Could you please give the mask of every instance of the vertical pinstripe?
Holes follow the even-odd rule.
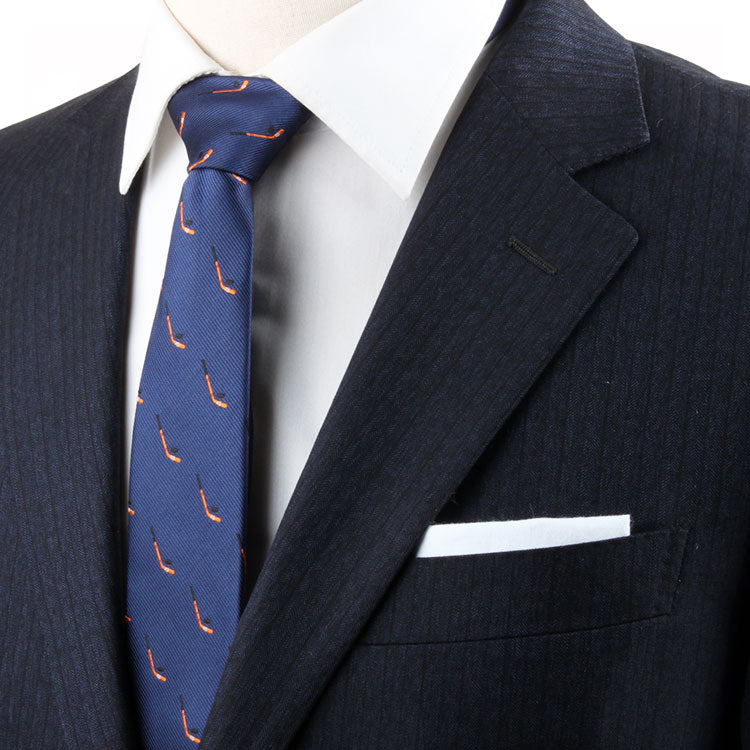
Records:
[[[70,748],[99,746],[135,748],[122,603],[120,467],[122,367],[133,200],[117,197],[117,165],[121,156],[124,121],[112,128],[113,118],[95,119],[102,126],[91,129],[91,115],[103,106],[126,112],[134,75],[65,104],[50,113],[4,130],[1,153],[6,166],[22,155],[29,168],[21,188],[15,179],[0,183],[3,269],[0,279],[4,302],[1,322],[2,388],[5,397],[0,422],[4,455],[13,456],[4,467],[2,509],[21,524],[22,556],[9,558],[4,570],[14,569],[14,579],[3,579],[2,597],[14,614],[3,622],[4,644],[28,642],[36,652],[29,673],[15,673],[0,693],[4,714],[0,731],[9,747]],[[40,713],[18,725],[25,714],[11,688],[21,680],[29,692],[40,691],[51,723],[42,725]],[[8,675],[10,650],[3,647],[1,674]],[[10,544],[3,548],[3,557],[19,548]],[[111,196],[103,203],[89,196]]]
[[[578,0],[530,0],[509,4],[504,38],[448,140],[321,431],[243,617],[204,733],[203,748],[562,748],[566,749],[739,748],[750,740],[750,693],[747,689],[750,561],[750,200],[750,93],[667,54],[623,40]],[[0,177],[0,252],[2,259],[0,500],[4,514],[19,511],[3,529],[2,559],[11,618],[0,624],[3,642],[0,720],[13,748],[131,747],[123,637],[117,622],[116,518],[118,429],[119,375],[125,282],[128,208],[115,189],[122,134],[108,129],[125,112],[133,73],[103,91],[0,134],[0,160],[13,178]],[[415,560],[409,555],[428,523],[631,512],[634,534],[625,540],[471,560]],[[551,277],[506,246],[512,234],[560,270]],[[94,372],[106,373],[84,410],[77,400]],[[42,639],[43,655],[23,647],[31,633]],[[32,541],[29,557],[18,557],[18,537]],[[54,338],[71,338],[69,355]]]

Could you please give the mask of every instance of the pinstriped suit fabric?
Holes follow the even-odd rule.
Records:
[[[633,513],[633,542],[605,542],[580,550],[553,549],[486,557],[410,561],[311,712],[293,747],[404,747],[621,748],[738,748],[749,721],[742,703],[749,652],[747,603],[750,464],[750,304],[750,98],[745,87],[725,82],[662,52],[637,45],[636,56],[651,136],[649,147],[576,173],[577,181],[639,228],[639,245],[442,510],[438,523],[541,516]],[[668,544],[653,548],[654,560],[618,570],[625,548],[650,556],[651,529],[689,529],[685,550]]]
[[[2,132],[0,153],[14,178],[0,181],[2,224],[1,320],[2,388],[14,409],[1,409],[3,463],[2,510],[16,519],[19,545],[3,545],[3,570],[15,570],[13,578],[3,577],[2,597],[13,615],[3,622],[2,674],[14,673],[1,690],[0,746],[12,748],[134,747],[129,711],[130,693],[122,601],[123,585],[120,538],[124,507],[120,501],[120,427],[123,348],[115,333],[124,329],[127,298],[128,260],[132,205],[98,200],[115,189],[124,127],[101,115],[101,106],[127,109],[131,86],[111,84]],[[27,644],[37,656],[27,672],[17,673],[6,660],[12,655],[10,644]],[[24,694],[34,694],[47,709],[48,724],[39,713],[30,718],[19,703]],[[64,669],[58,659],[60,652],[70,658]],[[90,130],[93,117],[101,126]]]
[[[720,80],[665,53],[625,42],[578,0],[533,0],[509,4],[504,38],[450,136],[332,406],[243,615],[204,735],[203,748],[629,748],[738,748],[750,741],[745,671],[750,655],[748,639],[750,283],[750,96],[746,87]],[[3,465],[2,508],[20,510],[10,534],[32,540],[27,558],[0,549],[5,570],[13,570],[9,609],[21,617],[1,625],[15,655],[36,626],[45,656],[31,665],[45,680],[14,676],[0,710],[12,747],[131,747],[122,637],[114,615],[118,576],[110,532],[117,494],[111,458],[119,444],[115,413],[96,419],[104,403],[119,403],[117,338],[123,313],[90,290],[95,283],[114,293],[125,280],[124,248],[126,207],[115,195],[120,141],[100,123],[113,120],[112,100],[126,104],[132,77],[112,84],[118,97],[95,96],[0,135],[1,162],[23,178],[0,178],[2,277],[2,394]],[[415,559],[410,555],[428,523],[624,513],[634,518],[631,537],[570,547],[463,558]],[[83,175],[51,192],[48,178],[77,159],[105,196],[85,191]],[[57,710],[39,714],[39,724],[9,708],[36,690]],[[507,245],[512,235],[559,269],[549,275]],[[98,172],[85,161],[83,122],[91,148],[112,156]],[[109,374],[80,409],[81,384],[102,368]],[[55,336],[73,336],[74,348],[64,354]],[[85,268],[74,299],[65,291],[80,278],[70,267]],[[31,610],[25,598],[32,586],[40,603]],[[72,222],[71,238],[58,233],[64,218]],[[85,593],[93,591],[110,602],[101,608]],[[38,287],[26,293],[29,271]]]

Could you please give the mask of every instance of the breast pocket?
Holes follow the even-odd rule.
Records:
[[[667,528],[608,540],[529,550],[473,555],[410,559],[387,594],[360,638],[360,644],[428,643],[506,638],[557,633],[596,628],[670,614],[679,578],[687,533],[687,529]]]

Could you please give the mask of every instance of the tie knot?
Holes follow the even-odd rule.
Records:
[[[278,84],[268,78],[213,76],[201,76],[182,86],[172,97],[168,104],[168,111],[186,147],[189,159],[189,171],[204,168],[221,170],[237,174],[251,181],[257,181],[275,156],[311,114],[309,110]]]

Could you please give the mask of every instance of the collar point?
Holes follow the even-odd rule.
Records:
[[[418,175],[399,170],[391,169],[383,169],[380,174],[386,181],[399,198],[400,200],[405,201],[411,197],[417,181]]]
[[[119,193],[123,196],[127,194],[129,190],[133,180],[132,176],[121,175],[119,182]]]

